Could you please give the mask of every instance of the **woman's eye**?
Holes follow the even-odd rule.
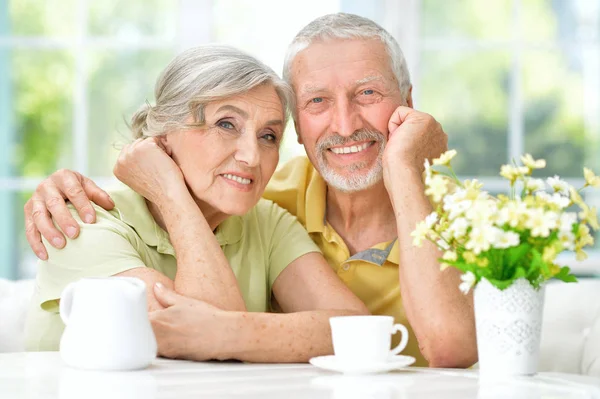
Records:
[[[366,89],[368,90],[364,90],[363,93],[365,95],[370,95],[374,94],[374,91],[371,89]]]
[[[218,124],[218,126],[228,130],[231,130],[235,128],[235,127],[231,122],[227,121],[219,121]]]
[[[277,141],[277,137],[276,135],[272,133],[268,133],[268,134],[263,135],[263,139],[264,139],[270,142],[276,143]]]
[[[321,97],[316,97],[311,100],[312,103],[321,103],[323,102],[323,98]]]

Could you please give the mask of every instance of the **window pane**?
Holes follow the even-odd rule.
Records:
[[[88,13],[88,34],[92,36],[115,36],[128,39],[143,36],[161,36],[165,38],[175,38],[177,29],[177,21],[179,6],[179,2],[167,0],[124,1],[114,0],[103,0],[101,1],[88,1],[89,8]]]
[[[15,36],[69,36],[74,34],[76,29],[76,16],[77,8],[75,0],[8,0],[10,25],[9,32]],[[0,28],[0,32],[5,31]]]
[[[28,278],[33,276],[35,272],[35,268],[36,258],[27,243],[24,232],[23,207],[27,199],[31,196],[31,192],[25,193],[20,193],[4,190],[0,190],[0,219],[2,222],[0,225],[0,277]]]
[[[588,40],[593,39],[597,40],[600,36],[600,0],[539,0],[537,1],[521,1],[522,27],[525,39],[529,41],[556,40],[560,41],[582,39]]]
[[[433,38],[454,39],[459,38],[482,39],[506,39],[511,37],[511,24],[512,2],[504,0],[458,0],[442,2],[438,0],[421,0],[421,33],[427,38]]]
[[[508,100],[507,88],[510,58],[509,54],[502,52],[461,53],[453,51],[426,51],[422,53],[420,79],[415,89],[418,95],[416,107],[435,116],[449,136],[449,147],[457,149],[460,154],[455,163],[457,173],[469,175],[497,176],[500,165],[507,162]]]
[[[525,149],[536,157],[546,158],[548,166],[542,172],[547,175],[559,174],[564,177],[581,178],[583,165],[598,169],[600,149],[600,135],[598,122],[600,113],[599,94],[600,87],[597,70],[591,71],[586,67],[582,52],[571,49],[567,52],[531,52],[524,55],[523,74]]]
[[[15,175],[30,176],[44,176],[59,168],[67,168],[72,166],[71,142],[72,138],[72,100],[74,73],[73,57],[66,51],[20,50],[16,49],[11,52],[11,74],[15,137],[12,163]]]
[[[139,51],[124,51],[120,52],[106,51],[91,53],[89,58],[88,117],[88,131],[89,173],[94,176],[107,176],[112,175],[112,171],[118,152],[119,145],[129,141],[131,137],[125,121],[129,121],[132,114],[146,101],[154,103],[153,95],[155,82],[163,68],[170,62],[174,55],[173,51],[151,50],[141,50]]]

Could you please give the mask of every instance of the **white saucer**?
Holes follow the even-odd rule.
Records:
[[[316,367],[327,370],[339,372],[347,374],[366,374],[387,372],[404,368],[414,363],[416,359],[413,357],[400,355],[392,356],[386,361],[374,363],[366,363],[354,364],[341,361],[333,355],[322,356],[311,358],[309,362]]]

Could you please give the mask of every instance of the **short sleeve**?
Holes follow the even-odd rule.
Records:
[[[109,213],[96,207],[97,221],[93,224],[85,224],[81,222],[74,209],[70,209],[80,226],[80,235],[75,239],[67,239],[67,245],[62,249],[56,249],[44,240],[48,253],[48,261],[38,261],[38,268],[36,282],[39,291],[37,297],[38,303],[45,311],[58,312],[57,302],[63,289],[70,283],[85,277],[108,277],[134,268],[146,266],[135,249],[136,237],[135,232]]]
[[[303,226],[298,222],[297,218],[276,204],[266,200],[261,200],[263,211],[266,213],[265,222],[262,227],[264,232],[268,232],[269,242],[269,285],[272,286],[279,275],[288,265],[300,257],[308,253],[315,252],[321,253],[318,247],[312,240]]]

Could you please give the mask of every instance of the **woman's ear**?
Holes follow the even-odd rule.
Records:
[[[157,138],[161,146],[166,153],[170,156],[172,156],[172,149],[170,145],[168,137],[170,136],[167,134],[163,134],[165,135],[158,136],[158,138]]]

